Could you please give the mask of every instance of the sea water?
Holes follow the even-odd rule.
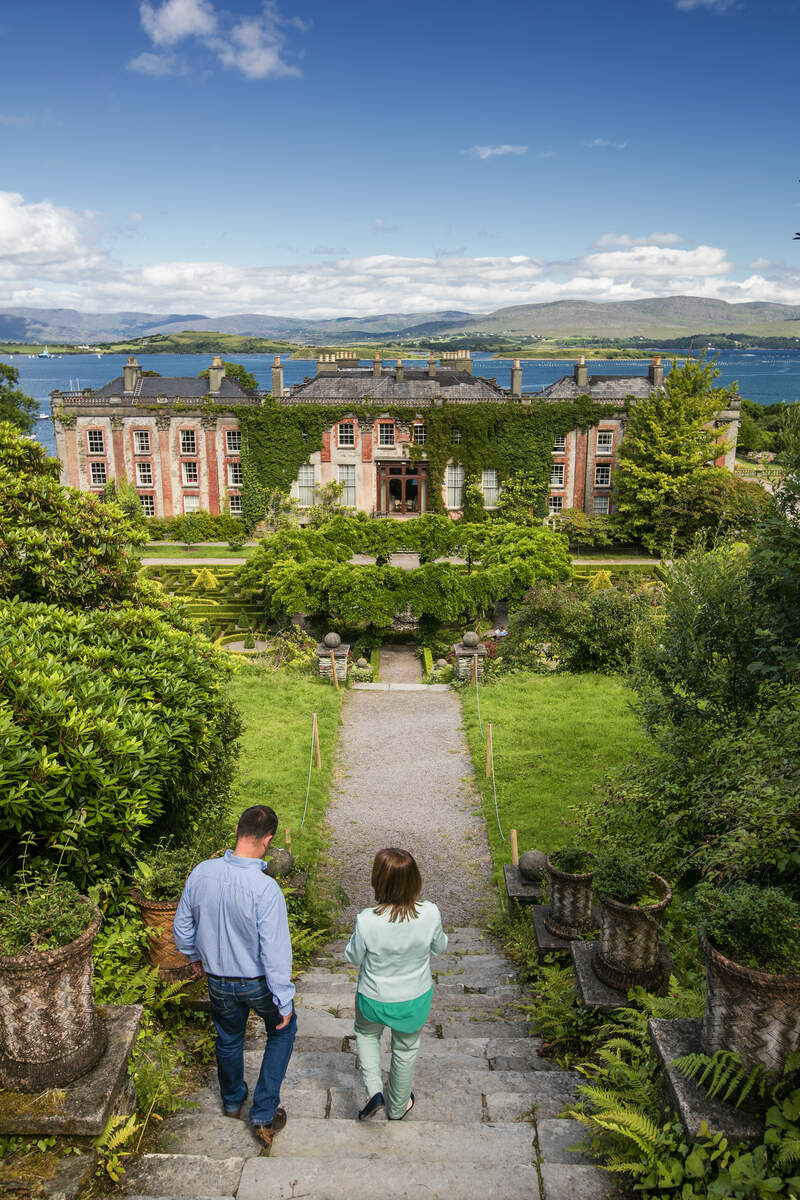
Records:
[[[54,356],[44,359],[2,354],[0,360],[19,370],[21,391],[37,399],[40,413],[46,413],[48,418],[35,421],[34,435],[54,454],[55,445],[49,400],[52,389],[66,391],[99,387],[121,375],[126,356],[122,354],[105,354],[99,358],[94,354]],[[719,370],[718,386],[738,382],[740,395],[763,405],[800,400],[800,351],[726,351],[716,355],[716,366]],[[157,370],[162,376],[196,377],[210,363],[211,355],[163,354],[152,355],[138,354],[138,360],[143,369]],[[522,359],[523,391],[533,394],[573,370],[574,360],[530,360]],[[592,359],[587,363],[591,375],[646,375],[651,358],[639,359]],[[476,375],[495,378],[502,388],[509,388],[512,360],[495,358],[490,354],[472,354],[473,370]],[[261,388],[270,389],[273,353],[235,356],[256,378]],[[315,374],[315,361],[281,356],[285,386],[290,387]],[[408,367],[425,365],[425,359],[405,358]],[[664,356],[665,371],[670,370],[671,360]],[[394,366],[394,359],[384,359],[386,366]]]

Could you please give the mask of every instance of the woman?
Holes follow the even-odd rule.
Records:
[[[421,1031],[430,1014],[433,987],[429,953],[441,954],[448,944],[437,905],[419,899],[422,888],[420,872],[412,854],[400,849],[389,848],[379,851],[374,860],[371,879],[377,904],[357,914],[354,931],[344,953],[348,962],[360,966],[355,1005],[355,1036],[367,1101],[357,1118],[364,1121],[385,1104],[389,1120],[401,1120],[414,1105],[413,1080],[414,1067],[419,1048]],[[391,1065],[385,1102],[380,1062],[380,1040],[386,1025],[391,1029]]]

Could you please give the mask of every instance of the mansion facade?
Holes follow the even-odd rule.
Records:
[[[410,517],[429,511],[431,483],[425,453],[425,410],[440,404],[495,403],[499,405],[568,401],[584,395],[607,409],[607,416],[587,429],[576,428],[554,439],[549,510],[579,508],[590,514],[613,511],[612,471],[625,429],[624,402],[644,398],[663,386],[663,368],[657,355],[645,375],[590,375],[583,356],[569,373],[535,395],[523,395],[521,362],[515,359],[508,391],[494,380],[475,375],[468,350],[429,357],[426,366],[385,365],[377,354],[369,367],[352,354],[321,355],[314,376],[290,389],[284,388],[282,367],[277,356],[272,371],[272,394],[277,404],[330,406],[354,412],[335,421],[322,435],[322,445],[300,468],[291,493],[301,506],[314,505],[319,488],[334,481],[342,485],[342,505],[383,516]],[[238,405],[262,405],[265,400],[226,377],[223,361],[215,356],[206,378],[164,378],[145,375],[134,356],[128,359],[122,375],[97,390],[52,393],[51,401],[62,484],[100,494],[110,479],[127,478],[136,488],[147,516],[169,517],[197,511],[242,513],[242,433],[234,411]],[[452,453],[441,488],[445,510],[458,517],[463,506],[464,470],[459,458],[460,431],[451,427]],[[722,446],[717,464],[733,469],[739,416],[738,397],[714,422]],[[486,467],[479,480],[486,509],[496,508],[499,492],[497,470]],[[368,402],[378,415],[367,419],[357,413]]]

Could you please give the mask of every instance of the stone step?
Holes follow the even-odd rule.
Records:
[[[614,1182],[614,1177],[596,1167],[590,1166],[543,1162],[540,1167],[542,1187],[542,1200],[608,1200],[608,1197],[619,1192]]]
[[[377,1156],[383,1159],[400,1159],[429,1164],[446,1161],[463,1163],[493,1161],[529,1165],[534,1161],[533,1128],[526,1123],[505,1123],[490,1125],[475,1122],[462,1124],[432,1125],[425,1121],[393,1121],[372,1119],[366,1122],[339,1119],[323,1121],[300,1118],[290,1122],[273,1143],[269,1157],[323,1158],[328,1162]]]
[[[483,1037],[523,1038],[527,1037],[527,1026],[523,1021],[509,1022],[501,1019],[493,1020],[481,1019],[461,1021],[451,1013],[439,1020],[429,1020],[424,1027],[423,1039],[440,1036],[446,1039]],[[325,1037],[342,1039],[354,1037],[353,1018],[337,1017],[324,1010],[311,1010],[297,1007],[298,1034],[295,1043],[295,1050],[299,1050],[302,1039]],[[263,1044],[263,1031],[252,1038]]]
[[[245,1157],[211,1158],[205,1154],[147,1154],[127,1165],[125,1173],[117,1186],[123,1194],[156,1197],[168,1196],[171,1200],[194,1199],[201,1197],[233,1197],[236,1193],[245,1163]]]
[[[434,999],[444,995],[480,993],[501,997],[507,1000],[511,998],[519,999],[521,994],[519,988],[513,982],[493,976],[487,977],[444,974],[434,985]],[[321,993],[330,994],[331,1004],[335,1004],[338,997],[344,995],[354,996],[356,989],[356,976],[351,979],[345,976],[327,973],[311,978],[304,976],[297,984],[297,991],[299,998],[308,993]]]
[[[386,1200],[534,1200],[540,1200],[538,1173],[536,1167],[497,1163],[495,1167],[471,1161],[460,1163],[445,1163],[360,1159],[355,1163],[276,1155],[252,1160],[245,1165],[236,1200],[287,1200],[306,1196],[318,1200],[352,1200],[356,1197]],[[547,1200],[578,1200],[578,1196],[554,1192]]]
[[[451,989],[443,991],[441,987],[434,989],[431,1013],[478,1009],[501,1012],[513,1011],[522,998],[518,988],[505,985],[500,991],[475,992]],[[302,989],[297,992],[295,1002],[298,1009],[313,1009],[321,1011],[339,1010],[331,1015],[352,1016],[355,992],[354,985],[346,989]]]
[[[537,1117],[537,1131],[539,1151],[542,1161],[549,1163],[561,1163],[573,1165],[589,1165],[593,1162],[590,1157],[581,1151],[577,1151],[571,1148],[584,1140],[586,1132],[579,1122],[573,1119],[541,1119]]]

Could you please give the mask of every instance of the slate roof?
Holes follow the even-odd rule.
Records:
[[[134,393],[124,393],[124,377],[120,376],[88,394],[93,398],[132,397],[134,403],[142,401],[154,401],[159,397],[166,397],[172,400],[204,400],[208,397],[209,378],[184,377],[157,377],[145,376],[138,380]],[[214,394],[214,399],[240,401],[250,395],[234,381],[224,376],[219,392]]]
[[[436,399],[459,402],[508,402],[507,394],[489,379],[457,371],[438,370],[434,379],[429,378],[426,370],[404,368],[403,380],[398,382],[394,371],[384,370],[380,376],[375,376],[371,370],[340,370],[337,374],[321,375],[294,387],[284,401],[291,403],[362,403],[368,400],[375,403],[400,404],[430,403]]]
[[[536,398],[556,400],[569,400],[585,395],[600,403],[623,401],[628,397],[642,399],[650,396],[655,389],[647,375],[638,376],[618,375],[589,375],[587,386],[578,386],[572,373],[563,376],[536,394]]]

